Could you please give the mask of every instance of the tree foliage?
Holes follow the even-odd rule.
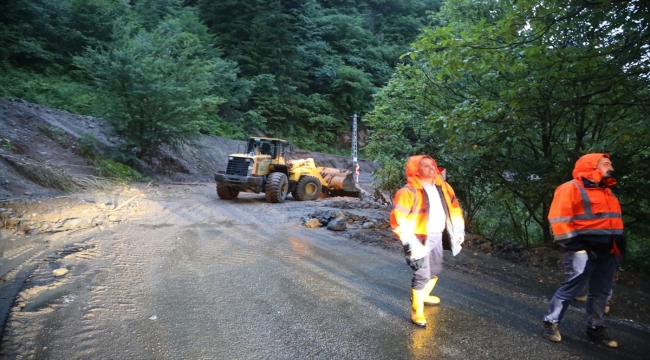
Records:
[[[91,114],[107,113],[103,98],[114,104],[113,93],[89,92],[90,77],[72,60],[86,49],[115,49],[121,37],[112,30],[117,27],[139,29],[154,34],[162,22],[172,19],[182,22],[185,30],[198,38],[203,51],[235,64],[242,73],[222,72],[223,76],[236,76],[238,86],[212,87],[211,94],[226,101],[218,105],[218,115],[209,126],[200,126],[200,131],[233,137],[242,137],[254,132],[290,138],[296,145],[314,150],[324,150],[337,144],[337,133],[349,132],[351,115],[368,112],[373,106],[373,94],[388,81],[400,56],[426,23],[426,11],[439,8],[439,0],[356,0],[352,1],[232,0],[219,1],[185,0],[60,0],[7,0],[0,4],[0,62],[9,75],[0,80],[0,96],[17,96],[48,105]],[[187,14],[198,16],[208,27],[192,18]]]
[[[257,110],[266,120],[266,132],[291,139],[301,147],[319,150],[334,142],[336,133],[349,130],[349,120],[352,114],[368,112],[373,106],[372,94],[389,79],[400,53],[406,50],[408,42],[415,38],[418,29],[425,24],[425,10],[434,10],[438,1],[292,1],[229,0],[217,2],[199,1],[201,17],[217,36],[226,57],[239,63],[244,76],[265,79],[253,92],[249,106]],[[410,27],[399,28],[400,22],[409,17]]]
[[[25,67],[42,71],[50,69],[66,70],[72,60],[70,55],[82,51],[86,46],[95,45],[108,41],[114,19],[126,16],[129,10],[124,1],[118,0],[71,0],[59,1],[37,0],[8,0],[0,2],[0,60],[7,61],[14,66]]]
[[[378,98],[370,123],[376,130],[372,152],[385,157],[395,145],[385,139],[403,136],[416,144],[414,151],[430,151],[456,168],[467,197],[473,191],[469,179],[479,179],[479,187],[502,198],[501,214],[523,212],[511,219],[512,229],[529,220],[545,243],[552,240],[546,217],[554,188],[570,178],[573,165],[578,157],[587,152],[609,152],[622,175],[618,191],[630,224],[634,224],[642,213],[647,213],[647,204],[626,205],[650,177],[646,169],[648,140],[644,111],[648,104],[648,41],[647,13],[643,2],[531,1],[483,1],[450,0],[432,22],[435,26],[424,30],[408,56],[413,62],[400,70]],[[482,213],[495,215],[495,209],[484,209]],[[424,145],[425,139],[432,139],[433,148]]]
[[[78,65],[88,72],[102,92],[109,95],[111,100],[108,116],[115,128],[117,134],[128,140],[127,145],[141,157],[152,155],[162,143],[175,145],[204,128],[210,128],[218,117],[219,107],[228,102],[232,92],[227,90],[236,86],[236,68],[234,64],[216,57],[216,53],[202,41],[201,37],[191,33],[186,25],[193,15],[187,13],[185,18],[169,18],[160,22],[152,32],[141,28],[125,26],[117,28],[115,38],[110,47],[88,50],[81,56],[76,57]]]

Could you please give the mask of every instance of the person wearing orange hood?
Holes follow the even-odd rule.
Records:
[[[556,243],[560,246],[565,270],[565,280],[550,301],[544,319],[544,338],[553,342],[562,341],[558,327],[571,301],[588,285],[586,305],[587,327],[586,333],[593,341],[610,348],[618,348],[618,343],[609,337],[604,327],[604,312],[608,296],[612,288],[613,279],[619,259],[625,253],[625,240],[623,236],[623,224],[620,204],[610,189],[616,182],[612,175],[614,169],[609,155],[601,153],[591,153],[583,156],[577,160],[573,172],[573,180],[560,185],[555,192],[548,216]]]
[[[462,210],[453,190],[443,177],[433,158],[426,155],[417,155],[409,158],[406,164],[407,185],[396,193],[391,214],[391,227],[403,245],[406,262],[413,269],[412,287],[412,302],[411,321],[417,325],[426,327],[426,319],[423,312],[424,304],[435,305],[440,303],[440,298],[430,295],[438,279],[438,275],[442,269],[443,249],[452,250],[454,256],[460,251],[465,235],[464,223]]]

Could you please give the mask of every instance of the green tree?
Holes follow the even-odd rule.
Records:
[[[77,63],[92,76],[98,88],[111,102],[108,117],[112,122],[118,134],[128,140],[127,145],[140,157],[151,156],[161,144],[177,145],[198,132],[202,128],[210,128],[210,123],[218,120],[219,107],[230,100],[219,94],[218,88],[233,88],[236,70],[233,63],[214,57],[214,53],[195,34],[185,31],[182,20],[171,18],[162,22],[151,32],[131,26],[118,27],[114,42],[105,49],[88,49],[82,56],[76,57]]]
[[[137,0],[133,6],[133,8],[139,21],[145,29],[150,30],[154,29],[167,17],[177,17],[183,13],[183,0]]]
[[[122,0],[69,0],[57,1],[27,0],[21,1],[7,0],[0,3],[0,71],[3,75],[0,79],[0,96],[17,97],[33,102],[77,113],[98,115],[103,102],[93,94],[86,78],[72,64],[72,55],[81,52],[85,46],[99,46],[109,41],[114,21],[128,16],[130,7]]]
[[[0,60],[7,60],[14,66],[42,70],[61,67],[66,68],[70,65],[72,60],[70,55],[80,52],[85,46],[96,45],[102,41],[107,41],[114,20],[126,16],[129,10],[124,1],[118,0],[70,0],[56,1],[34,0],[8,0],[0,3]]]
[[[233,71],[220,71],[222,86],[213,87],[209,93],[224,102],[217,106],[218,114],[200,126],[200,131],[236,137],[246,133],[260,132],[289,138],[299,146],[322,150],[336,143],[337,133],[349,131],[351,114],[362,114],[373,108],[373,93],[388,81],[401,53],[405,52],[420,27],[426,24],[426,10],[437,10],[438,0],[356,0],[352,1],[292,0],[226,0],[220,1],[184,0],[60,0],[7,0],[0,3],[0,66],[5,76],[0,79],[0,95],[18,97],[71,111],[100,115],[106,105],[88,89],[90,80],[72,59],[88,47],[107,50],[121,45],[114,43],[113,27],[135,23],[152,35],[164,21],[175,19],[185,31],[197,37],[205,58],[223,58],[237,64],[244,81]],[[206,22],[207,28],[196,20],[196,15]]]
[[[372,97],[377,88],[388,81],[400,54],[406,50],[408,42],[415,38],[416,28],[425,24],[425,9],[434,9],[434,1],[390,1],[369,5],[367,1],[297,1],[281,0],[271,1],[229,0],[220,2],[199,1],[201,17],[216,35],[226,57],[239,63],[244,76],[254,78],[258,87],[254,91],[247,109],[256,110],[265,120],[267,133],[290,138],[297,145],[315,150],[333,143],[338,132],[349,131],[351,114],[368,112],[373,106]],[[404,19],[412,15],[411,27],[390,26],[396,12]]]
[[[623,168],[635,167],[635,181],[647,183],[650,173],[641,173],[640,162],[646,160],[648,139],[643,125],[644,109],[648,105],[647,58],[641,50],[647,43],[647,27],[640,21],[630,23],[630,19],[642,19],[643,9],[641,2],[622,2],[550,1],[542,3],[535,1],[478,1],[450,0],[432,22],[435,26],[425,29],[410,53],[412,65],[394,78],[377,101],[377,107],[370,118],[377,129],[376,140],[382,142],[390,130],[382,122],[392,123],[391,128],[405,127],[401,134],[410,128],[398,111],[408,111],[420,122],[428,123],[429,128],[414,136],[419,140],[429,137],[440,141],[440,149],[453,152],[452,160],[461,168],[460,178],[478,177],[483,188],[493,192],[516,207],[501,213],[524,214],[512,217],[513,228],[520,226],[520,235],[535,227],[546,243],[552,240],[546,217],[554,188],[569,179],[575,160],[585,152],[606,151],[617,157],[634,160],[631,164],[626,161]],[[628,192],[623,178],[619,192],[624,202]],[[375,144],[375,152],[388,151],[386,146]],[[634,158],[630,154],[639,148],[644,150]],[[525,225],[525,219],[531,219],[534,225]],[[397,99],[387,99],[394,93]]]

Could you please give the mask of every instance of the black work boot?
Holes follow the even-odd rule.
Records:
[[[553,323],[545,321],[544,322],[544,330],[543,337],[548,340],[554,342],[560,342],[561,340],[561,336],[558,330],[558,323]]]
[[[604,326],[588,326],[586,333],[591,340],[597,343],[605,346],[611,348],[617,348],[618,346],[617,341],[611,339],[607,334]]]

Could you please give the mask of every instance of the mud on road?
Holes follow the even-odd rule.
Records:
[[[88,329],[97,314],[110,310],[123,309],[128,319],[142,306],[137,293],[120,292],[127,283],[132,290],[133,282],[143,281],[142,286],[147,287],[146,280],[132,278],[136,269],[166,257],[185,257],[162,248],[146,248],[139,239],[151,239],[151,234],[176,227],[196,224],[197,228],[215,226],[231,226],[229,219],[211,219],[202,211],[211,206],[220,206],[212,183],[192,183],[188,185],[136,184],[99,193],[85,193],[37,200],[17,199],[0,203],[0,254],[1,319],[3,326],[0,355],[7,358],[37,356],[48,354],[37,348],[35,339],[48,325],[44,315],[80,301],[78,292],[86,292],[85,304],[78,319],[68,319],[63,321],[79,322],[81,328]],[[387,213],[387,208],[371,201],[340,197],[308,202],[295,201],[289,196],[284,204],[270,204],[265,201],[264,194],[242,194],[235,202],[247,209],[245,215],[255,220],[255,226],[271,227],[282,226],[302,228],[305,221],[317,215],[343,213],[346,217],[346,235],[362,229],[382,232],[384,236],[390,235]],[[107,299],[99,300],[109,288],[113,298],[111,305],[105,304]],[[84,334],[91,336],[93,331],[89,329]]]
[[[133,339],[145,353],[116,353],[117,358],[168,357],[175,355],[165,345],[148,337],[147,325],[156,321],[159,314],[148,296],[168,287],[178,287],[169,282],[202,278],[210,266],[237,267],[260,260],[259,254],[245,249],[252,237],[279,229],[284,233],[321,237],[325,229],[306,229],[305,220],[329,213],[343,213],[346,219],[346,230],[329,233],[347,243],[370,247],[400,255],[401,247],[392,234],[388,225],[390,207],[372,201],[353,198],[333,198],[301,203],[290,198],[283,204],[267,204],[263,194],[243,194],[231,204],[217,198],[213,183],[195,183],[188,185],[151,185],[144,193],[145,183],[98,193],[84,193],[71,196],[29,201],[19,200],[0,204],[4,227],[0,232],[1,260],[0,305],[3,327],[0,345],[2,358],[63,358],[67,348],[82,357],[106,357],[106,345],[97,341],[120,341],[121,330],[133,331]],[[500,259],[498,251],[482,238],[467,239],[464,249],[458,257],[445,256],[447,271],[462,273],[484,283],[543,301],[550,297],[562,278],[562,271],[552,266],[528,266]],[[646,277],[619,276],[611,318],[616,322],[633,324],[647,330],[650,323]],[[242,252],[235,248],[216,248],[211,252],[201,253],[199,244],[234,232],[239,235],[230,242],[242,245]],[[293,255],[285,254],[271,244],[263,250],[288,260],[310,250],[295,236],[286,239]],[[173,306],[202,308],[196,303],[160,292],[159,296]],[[205,288],[192,287],[192,297],[210,303],[215,295]]]

